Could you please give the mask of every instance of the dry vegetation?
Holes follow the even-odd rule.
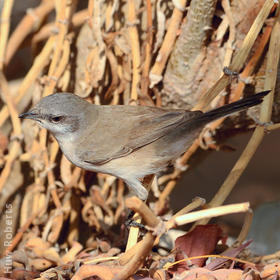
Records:
[[[42,0],[37,7],[28,10],[13,32],[9,35],[11,12],[17,1],[4,0],[1,12],[0,31],[0,85],[1,89],[0,134],[0,159],[1,163],[0,190],[1,227],[0,246],[3,258],[0,263],[2,277],[17,279],[83,279],[88,277],[106,279],[130,279],[137,274],[139,278],[166,279],[176,277],[180,279],[279,279],[279,252],[269,256],[255,257],[245,250],[249,243],[244,243],[252,218],[252,213],[248,203],[221,206],[228,196],[258,147],[261,143],[266,131],[279,128],[279,85],[277,81],[280,44],[280,17],[276,0],[253,0],[249,1],[231,0],[182,0],[166,1],[114,0],[108,1]],[[224,125],[223,120],[216,121],[207,126],[201,136],[179,160],[173,170],[159,177],[158,188],[152,178],[146,178],[146,187],[151,186],[151,198],[146,204],[133,197],[127,198],[127,191],[122,181],[107,175],[88,173],[70,164],[59,151],[58,145],[53,138],[30,121],[20,121],[18,115],[44,96],[60,91],[74,92],[89,101],[98,104],[122,104],[179,107],[204,110],[237,100],[243,95],[245,87],[250,92],[273,89],[261,106],[259,117],[253,109],[248,114],[266,125],[256,126],[251,139],[218,192],[210,202],[197,198],[172,217],[168,204],[168,198],[189,159],[200,146],[217,150],[218,146],[213,139],[215,130],[223,126],[233,133],[235,127],[241,123],[240,117]],[[218,226],[205,225],[212,217],[245,211],[244,225],[234,246],[219,251],[217,243],[223,236]],[[7,80],[12,59],[22,46],[33,52],[33,63],[18,84]],[[159,251],[152,252],[153,247],[157,248],[159,237],[170,229],[193,222],[198,226],[175,242],[175,250],[165,250],[165,256]],[[129,233],[124,223],[127,217],[127,207],[141,216],[145,229],[130,228]],[[253,122],[247,116],[242,121],[242,129],[247,129]],[[205,260],[215,251],[219,255],[206,265]],[[183,265],[175,265],[175,261],[187,258]],[[206,208],[199,211],[192,211],[200,207]],[[272,260],[272,264],[266,265],[267,260]]]

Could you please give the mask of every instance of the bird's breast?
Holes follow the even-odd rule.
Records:
[[[60,148],[65,156],[70,161],[75,165],[80,166],[80,161],[76,153],[76,150],[75,145],[76,147],[74,140],[70,138],[66,139],[62,138],[56,138],[60,147]]]
[[[96,172],[109,173],[105,166],[104,165],[98,166],[100,165],[94,165],[90,163],[83,161],[79,156],[77,152],[77,146],[79,146],[80,145],[76,143],[79,141],[70,138],[64,139],[66,138],[57,138],[60,148],[67,159],[75,165],[83,169]]]

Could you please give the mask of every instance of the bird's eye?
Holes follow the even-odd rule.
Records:
[[[60,122],[63,118],[62,116],[53,116],[55,117],[51,117],[51,122],[56,123]]]

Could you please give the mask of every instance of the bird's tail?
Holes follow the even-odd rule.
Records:
[[[268,91],[264,91],[253,95],[242,99],[238,101],[231,103],[207,112],[198,117],[199,121],[207,123],[215,120],[220,118],[234,113],[240,111],[244,110],[248,108],[259,104],[262,103],[263,99],[270,91],[269,89]]]

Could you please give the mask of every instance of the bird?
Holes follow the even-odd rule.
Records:
[[[72,93],[57,93],[44,97],[32,108],[28,111],[19,115],[19,118],[33,120],[53,134],[66,158],[75,165],[89,171],[99,172],[112,175],[123,180],[134,193],[142,200],[147,199],[148,192],[141,182],[146,175],[157,174],[176,159],[183,154],[198,136],[206,124],[220,118],[262,103],[263,99],[270,91],[264,91],[206,112],[180,109],[173,109],[145,106],[119,105],[98,105],[92,104]]]

